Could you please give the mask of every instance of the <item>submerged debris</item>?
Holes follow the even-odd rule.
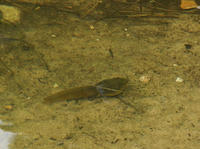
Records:
[[[15,24],[20,23],[21,13],[21,11],[17,8],[13,6],[1,5],[0,6],[0,11],[2,14],[2,19],[0,19],[0,21],[8,23],[12,23]]]
[[[183,81],[183,79],[179,77],[177,77],[176,80],[177,83],[182,83]]]
[[[144,82],[142,83],[147,83],[151,80],[150,76],[149,76],[143,75],[145,76],[141,76],[139,79],[139,81]]]

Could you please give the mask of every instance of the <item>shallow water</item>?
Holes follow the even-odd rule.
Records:
[[[115,18],[96,19],[88,17],[80,17],[76,14],[63,12],[42,7],[28,13],[24,13],[21,24],[16,25],[0,24],[0,31],[4,36],[7,42],[0,42],[0,119],[11,122],[13,126],[5,127],[0,126],[3,130],[22,134],[17,136],[9,148],[18,149],[60,149],[64,148],[77,149],[103,149],[114,149],[118,148],[129,149],[133,148],[142,149],[151,148],[158,149],[181,148],[198,149],[199,145],[200,127],[199,122],[200,108],[200,72],[199,68],[200,46],[199,32],[200,28],[198,14],[180,13],[177,18],[162,17],[128,18],[119,17]],[[44,98],[66,88],[93,85],[102,80],[120,76],[129,79],[128,87],[119,97],[102,97],[57,103],[53,105],[48,105],[43,103]],[[26,42],[14,42],[6,37],[13,39],[19,39]],[[191,45],[189,50],[185,45]],[[177,77],[183,80],[177,82]],[[139,78],[150,78],[145,80]]]

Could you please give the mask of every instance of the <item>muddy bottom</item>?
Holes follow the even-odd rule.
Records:
[[[123,149],[198,149],[200,145],[200,60],[200,34],[199,15],[193,14],[181,14],[176,18],[123,18],[95,20],[91,18],[80,18],[72,14],[48,13],[47,10],[41,9],[30,14],[25,15],[20,25],[1,24],[0,31],[1,35],[0,40],[0,119],[13,124],[8,126],[1,126],[4,130],[13,132],[18,134],[10,147],[14,149],[21,149],[25,148],[32,149],[83,149]],[[65,101],[49,105],[43,103],[43,99],[49,95],[68,88],[90,85],[93,85],[100,81],[115,77],[122,77],[130,79],[128,85],[122,94],[117,97],[100,97],[88,99]]]

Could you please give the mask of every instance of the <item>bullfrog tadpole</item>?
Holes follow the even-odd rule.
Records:
[[[101,81],[95,85],[78,87],[73,88],[64,90],[56,93],[45,98],[44,97],[44,102],[47,103],[51,103],[68,100],[72,100],[88,98],[95,97],[111,97],[116,96],[122,93],[126,86],[128,82],[128,79],[124,78],[116,77],[117,78],[106,79]]]

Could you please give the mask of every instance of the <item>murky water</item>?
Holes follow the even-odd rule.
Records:
[[[6,22],[0,23],[0,120],[11,123],[10,127],[1,125],[0,136],[0,148],[4,149],[1,136],[5,140],[5,134],[9,138],[12,132],[17,134],[9,149],[63,149],[67,148],[74,149],[103,149],[122,149],[146,149],[151,148],[158,149],[181,148],[198,149],[199,145],[200,128],[199,119],[200,112],[199,108],[200,104],[199,96],[200,92],[200,72],[199,68],[200,46],[199,32],[200,28],[198,9],[185,12],[177,10],[177,3],[170,1],[166,4],[166,8],[155,13],[149,13],[151,5],[145,1],[141,10],[136,4],[132,5],[135,13],[131,12],[129,5],[116,1],[111,1],[117,5],[111,5],[103,3],[90,6],[90,10],[84,11],[89,5],[84,2],[85,7],[79,11],[77,4],[75,8],[67,5],[68,12],[48,6],[42,7],[31,4],[25,5],[18,2],[20,12],[22,10],[21,23],[17,24]],[[117,87],[120,95],[112,97],[100,96],[67,101],[51,104],[45,104],[44,99],[49,95],[71,88],[94,85],[103,80],[117,77],[129,79],[127,87],[122,93]],[[130,10],[122,13],[121,8]],[[167,11],[168,5],[174,6]],[[140,16],[142,11],[145,16]]]

